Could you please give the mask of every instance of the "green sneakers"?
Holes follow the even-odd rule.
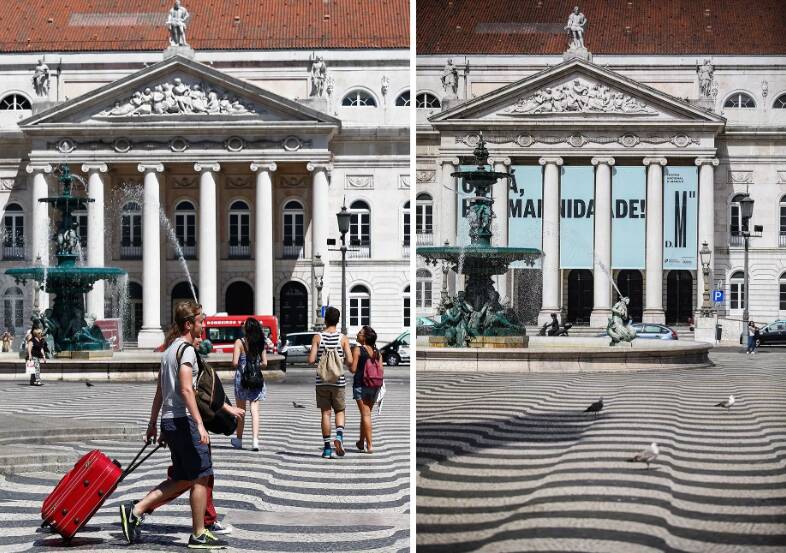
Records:
[[[188,548],[195,549],[227,549],[228,543],[215,537],[213,533],[206,529],[205,529],[199,537],[190,536],[188,544]]]

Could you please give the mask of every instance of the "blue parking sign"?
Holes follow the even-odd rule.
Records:
[[[724,291],[722,290],[713,290],[712,293],[712,298],[713,302],[718,303],[723,303],[724,301]]]

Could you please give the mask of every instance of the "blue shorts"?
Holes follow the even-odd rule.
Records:
[[[373,400],[379,388],[373,388],[362,386],[353,386],[353,400],[360,400],[369,399]]]
[[[200,438],[196,423],[189,417],[172,418],[162,419],[161,424],[161,431],[162,437],[170,451],[173,468],[172,479],[189,481],[208,476],[213,475],[211,455],[208,445],[200,444]]]

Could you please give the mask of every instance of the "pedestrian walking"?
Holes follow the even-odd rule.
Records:
[[[755,355],[756,349],[758,344],[758,340],[760,336],[760,330],[757,326],[753,321],[749,321],[747,329],[748,341],[746,354]]]
[[[352,355],[347,338],[336,329],[341,315],[337,308],[330,306],[325,311],[325,329],[313,337],[308,360],[310,364],[317,363],[316,388],[316,403],[321,412],[321,425],[323,441],[323,458],[332,458],[333,446],[339,457],[344,456],[345,452],[343,445],[345,417],[345,392],[346,378],[343,372],[343,366],[350,367],[352,363]],[[331,446],[331,412],[335,413],[336,437]]]
[[[13,336],[7,328],[2,337],[2,352],[11,352]]]
[[[201,335],[204,316],[199,305],[192,301],[186,301],[178,304],[175,310],[174,322],[165,340],[165,350],[162,356],[158,382],[146,436],[146,440],[155,440],[158,434],[156,424],[161,411],[161,441],[169,447],[173,467],[172,478],[165,480],[138,502],[127,502],[120,505],[121,526],[125,539],[132,544],[140,538],[143,514],[153,510],[189,490],[192,522],[192,533],[188,541],[188,548],[225,548],[228,543],[219,539],[205,527],[204,518],[207,505],[209,480],[213,473],[212,461],[209,447],[210,439],[197,406],[195,387],[199,366],[193,344],[195,338]],[[244,412],[226,403],[223,409],[233,416],[242,417]],[[189,346],[181,348],[184,343]]]
[[[45,355],[49,353],[49,349],[46,341],[43,335],[43,329],[39,326],[34,326],[30,332],[30,337],[26,346],[27,354],[26,358],[28,363],[32,361],[34,365],[34,371],[30,376],[30,386],[43,386],[40,374],[41,366],[41,360],[45,359]]]
[[[251,412],[252,426],[252,451],[259,451],[258,439],[259,433],[259,401],[266,399],[266,388],[261,370],[267,366],[266,339],[261,325],[258,320],[250,317],[244,322],[243,329],[244,337],[235,341],[232,364],[235,369],[234,389],[237,407],[245,412],[247,405]],[[244,429],[244,420],[240,419],[237,426],[237,437],[231,439],[231,445],[236,448],[241,449]]]
[[[365,370],[369,361],[381,365],[381,358],[376,346],[377,334],[370,326],[364,326],[358,331],[357,338],[358,345],[352,349],[352,363],[350,370],[353,374],[353,399],[356,400],[361,417],[360,422],[360,439],[355,443],[358,450],[369,454],[373,453],[372,436],[372,411],[379,388],[366,386],[364,382]]]

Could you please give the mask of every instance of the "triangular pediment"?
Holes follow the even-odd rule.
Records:
[[[129,76],[61,104],[20,122],[22,129],[42,128],[51,125],[103,125],[111,124],[121,126],[150,124],[157,126],[178,123],[218,122],[230,124],[268,123],[272,125],[298,123],[321,124],[332,127],[341,126],[338,119],[189,59],[177,56],[153,65]]]
[[[527,77],[521,80],[465,102],[431,117],[430,121],[435,126],[453,123],[479,122],[507,124],[516,122],[538,124],[546,122],[577,124],[617,123],[648,124],[681,123],[721,125],[725,122],[724,118],[607,69],[582,60],[574,59]]]

